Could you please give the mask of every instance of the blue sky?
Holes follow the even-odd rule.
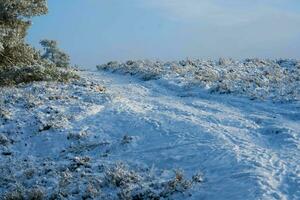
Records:
[[[300,59],[300,0],[294,0],[159,0],[49,0],[49,14],[46,16],[34,18],[27,41],[37,47],[39,40],[45,38],[57,40],[62,48],[71,55],[72,62],[84,66],[93,66],[112,60],[145,59],[175,60],[187,58],[195,58],[216,59],[220,57],[230,57],[239,59],[249,57],[280,58],[295,58]]]

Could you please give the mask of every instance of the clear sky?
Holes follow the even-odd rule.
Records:
[[[60,44],[61,48],[71,55],[72,62],[85,66],[93,66],[112,60],[145,59],[174,60],[183,59],[187,57],[194,58],[216,59],[220,57],[243,58],[252,57],[275,58],[295,58],[300,59],[300,0],[49,0],[49,15],[33,19],[33,27],[29,30],[28,42],[37,47],[39,40],[45,38],[57,40]]]

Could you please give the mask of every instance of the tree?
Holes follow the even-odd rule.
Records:
[[[38,52],[25,43],[24,39],[27,33],[27,29],[30,27],[31,23],[30,19],[35,16],[43,15],[47,13],[47,4],[46,0],[0,0],[0,65],[4,66],[8,66],[24,64],[32,64],[39,60],[39,56]]]
[[[31,18],[35,16],[43,15],[47,13],[47,0],[0,0],[0,87],[6,85],[13,85],[21,83],[26,83],[36,81],[66,81],[73,78],[78,78],[78,76],[69,70],[61,70],[52,63],[42,58],[41,53],[26,43],[24,39],[31,24]],[[68,56],[62,53],[58,54],[54,53],[54,58],[59,58],[59,61],[64,61],[68,60]],[[57,62],[56,64],[60,66],[66,65],[65,63]]]
[[[58,67],[67,68],[69,65],[70,67],[70,59],[68,55],[58,48],[57,43],[57,41],[44,39],[45,40],[40,41],[40,43],[44,49],[45,53],[42,56],[43,59],[47,59]]]

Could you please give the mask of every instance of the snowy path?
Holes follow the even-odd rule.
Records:
[[[106,132],[109,136],[118,138],[122,135],[127,134],[136,138],[134,144],[125,151],[116,151],[112,159],[126,160],[133,163],[141,163],[160,168],[180,168],[190,175],[200,170],[204,175],[205,181],[201,186],[194,189],[191,199],[300,199],[300,104],[280,104],[262,103],[229,96],[201,94],[197,97],[180,97],[179,93],[163,87],[156,81],[143,82],[128,76],[116,75],[104,72],[84,72],[84,76],[93,81],[103,83],[108,89],[108,93],[113,96],[112,101],[105,105],[104,109],[92,116],[89,126],[93,124],[95,129],[101,128],[101,132]]]

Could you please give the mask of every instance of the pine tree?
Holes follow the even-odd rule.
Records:
[[[46,59],[52,63],[57,67],[68,68],[66,67],[70,66],[70,59],[68,55],[58,48],[57,43],[56,41],[52,40],[45,40],[47,39],[40,41],[40,43],[44,49],[45,53],[42,56],[43,59]]]
[[[46,0],[0,0],[0,66],[9,66],[25,64],[29,65],[34,63],[39,60],[39,53],[25,43],[24,39],[27,33],[27,29],[30,27],[31,23],[30,19],[35,16],[43,15],[47,13],[47,4]]]

